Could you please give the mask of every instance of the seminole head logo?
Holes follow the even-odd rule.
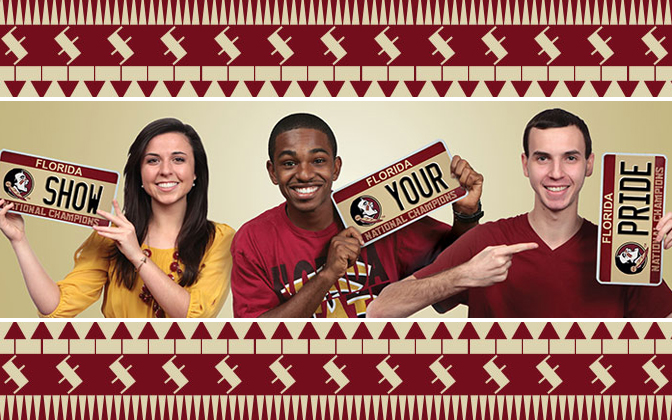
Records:
[[[365,226],[372,225],[380,221],[382,209],[380,203],[374,198],[370,196],[361,196],[353,201],[350,208],[350,212],[351,216],[359,226]]]
[[[15,198],[21,200],[26,201],[28,195],[33,191],[34,181],[32,175],[26,170],[22,168],[15,168],[6,173],[3,182],[3,187],[6,193]]]
[[[634,242],[629,242],[620,246],[616,252],[615,261],[617,267],[623,274],[632,275],[642,272],[646,265],[648,257],[648,246],[643,246]]]

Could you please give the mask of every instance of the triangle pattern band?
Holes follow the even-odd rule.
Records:
[[[183,323],[174,322],[168,327],[152,322],[137,323],[113,322],[88,324],[75,322],[53,323],[0,322],[0,341],[17,343],[62,340],[113,340],[137,340],[143,342],[154,340],[254,340],[260,339],[285,340],[291,339],[312,340],[352,339],[377,340],[404,339],[411,340],[549,340],[571,342],[591,340],[625,340],[668,341],[672,335],[672,325],[668,323],[651,322],[623,323],[604,322],[594,323],[559,321],[540,323],[516,322],[511,321],[490,323],[470,322],[443,322],[427,324],[409,321],[383,323],[381,328],[371,328],[368,323],[355,324],[345,332],[340,322],[324,323],[319,334],[310,322],[296,323],[299,332],[290,333],[284,322],[266,323],[267,329],[262,330],[257,323],[222,322]],[[18,87],[25,87],[26,83],[16,82]],[[94,82],[84,82],[88,85]]]
[[[483,97],[522,97],[539,95],[559,97],[570,94],[577,97],[660,97],[662,89],[669,85],[668,81],[632,81],[622,80],[611,82],[558,80],[540,81],[523,80],[515,81],[475,81],[455,80],[379,82],[353,80],[349,81],[299,81],[295,83],[288,81],[189,81],[145,81],[66,81],[50,82],[5,80],[4,84],[12,97],[50,96],[55,97],[95,97],[99,95],[103,87],[107,86],[105,96],[130,97],[195,97],[250,97],[261,96],[262,90],[265,97],[310,97],[317,90],[322,97],[352,97],[356,96],[377,97],[462,97],[466,96]],[[165,85],[165,91],[156,88]],[[671,85],[666,94],[672,90]]]
[[[671,25],[670,0],[576,0],[384,0],[377,2],[362,0],[282,0],[142,0],[28,0],[24,3],[20,1],[0,0],[0,25],[254,25],[492,25]]]
[[[311,418],[317,420],[332,418],[339,413],[339,418],[364,419],[392,419],[453,418],[490,420],[501,419],[534,419],[637,420],[670,418],[672,396],[663,395],[451,395],[259,395],[34,395],[0,396],[0,409],[11,418],[40,419],[48,420],[86,418],[92,420],[116,418],[158,420],[166,418],[181,420],[283,418],[287,420]]]

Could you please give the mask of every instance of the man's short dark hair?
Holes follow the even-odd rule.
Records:
[[[284,117],[276,123],[269,137],[268,148],[269,159],[273,162],[277,137],[282,133],[296,129],[312,129],[320,131],[326,135],[333,151],[334,158],[337,156],[337,144],[334,133],[326,122],[319,117],[315,115],[307,113],[295,113]]]
[[[523,139],[523,146],[526,157],[529,157],[529,134],[532,128],[542,129],[553,128],[560,128],[570,126],[576,126],[581,132],[584,139],[586,151],[586,157],[589,157],[592,152],[592,142],[588,128],[585,122],[577,116],[569,112],[559,108],[555,108],[542,111],[533,117],[528,123],[525,129]]]

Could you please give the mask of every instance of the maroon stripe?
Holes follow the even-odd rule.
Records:
[[[604,243],[602,234],[598,239],[600,242],[600,272],[599,277],[602,282],[611,281],[612,250],[613,234],[615,228],[614,223],[614,209],[612,205],[612,217],[610,221],[604,219],[604,196],[614,193],[615,159],[615,155],[605,155],[603,165],[603,194],[601,198],[601,218],[600,222],[601,234],[604,230],[605,224],[611,225],[611,233],[609,236],[609,243]],[[615,202],[612,194],[612,204]]]
[[[77,169],[81,170],[81,177],[85,178],[109,183],[116,184],[118,179],[118,174],[114,172],[98,169],[84,167],[74,164],[66,163],[41,157],[30,156],[8,151],[3,151],[1,156],[0,161],[25,167],[33,168],[66,175],[75,176],[74,173]]]
[[[655,156],[653,198],[652,203],[656,203],[658,197],[664,206],[665,177],[666,159],[664,156]],[[659,220],[653,219],[653,223],[651,235],[651,263],[656,259],[661,262],[659,272],[650,271],[650,283],[656,284],[660,282],[662,278],[662,251],[663,247],[662,244],[654,249],[655,227],[658,221]],[[662,181],[662,185],[656,185],[657,174],[661,167],[663,172]],[[655,194],[658,189],[660,194]],[[663,212],[660,217],[664,216]]]
[[[446,151],[445,145],[441,142],[438,142],[404,159],[402,159],[374,173],[364,177],[359,181],[334,193],[334,200],[339,203],[352,197],[372,187],[377,184],[407,171],[413,170],[417,164],[424,162]],[[407,161],[413,166],[401,171],[396,172],[395,167],[398,164],[402,164]],[[395,171],[394,175],[381,179],[378,174],[387,173],[388,170]],[[380,181],[369,186],[367,179],[373,177]]]

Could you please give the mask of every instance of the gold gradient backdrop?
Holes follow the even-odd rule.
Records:
[[[606,152],[635,153],[660,153],[672,157],[671,127],[672,103],[628,101],[615,102],[461,101],[262,101],[249,101],[73,102],[0,102],[2,129],[0,148],[123,172],[128,148],[137,134],[148,122],[161,117],[172,116],[192,125],[202,137],[208,156],[210,171],[209,218],[238,229],[243,223],[284,200],[277,189],[270,181],[265,169],[268,133],[281,117],[294,112],[312,112],[324,118],[332,127],[338,140],[338,153],[343,159],[343,169],[335,188],[343,186],[416,150],[437,139],[443,139],[452,153],[464,157],[485,176],[483,203],[486,222],[527,212],[533,205],[533,193],[521,171],[522,132],[527,121],[537,112],[550,107],[562,107],[581,116],[590,127],[596,158],[596,172],[584,185],[580,203],[580,214],[595,223],[599,217],[601,155]],[[73,253],[90,233],[90,229],[26,216],[27,237],[44,267],[54,280],[61,279],[73,267]],[[37,313],[28,294],[9,242],[3,236],[0,240],[0,265],[1,269],[0,318],[35,317]],[[672,280],[671,251],[664,252],[664,279]],[[451,208],[443,208],[431,214],[437,218],[452,223]],[[101,317],[99,302],[80,315],[87,317]],[[220,316],[231,317],[230,295]],[[449,316],[466,316],[466,309],[459,309]],[[426,309],[419,316],[436,316],[432,309]],[[123,180],[118,195],[123,197]],[[672,208],[667,195],[666,209]]]

